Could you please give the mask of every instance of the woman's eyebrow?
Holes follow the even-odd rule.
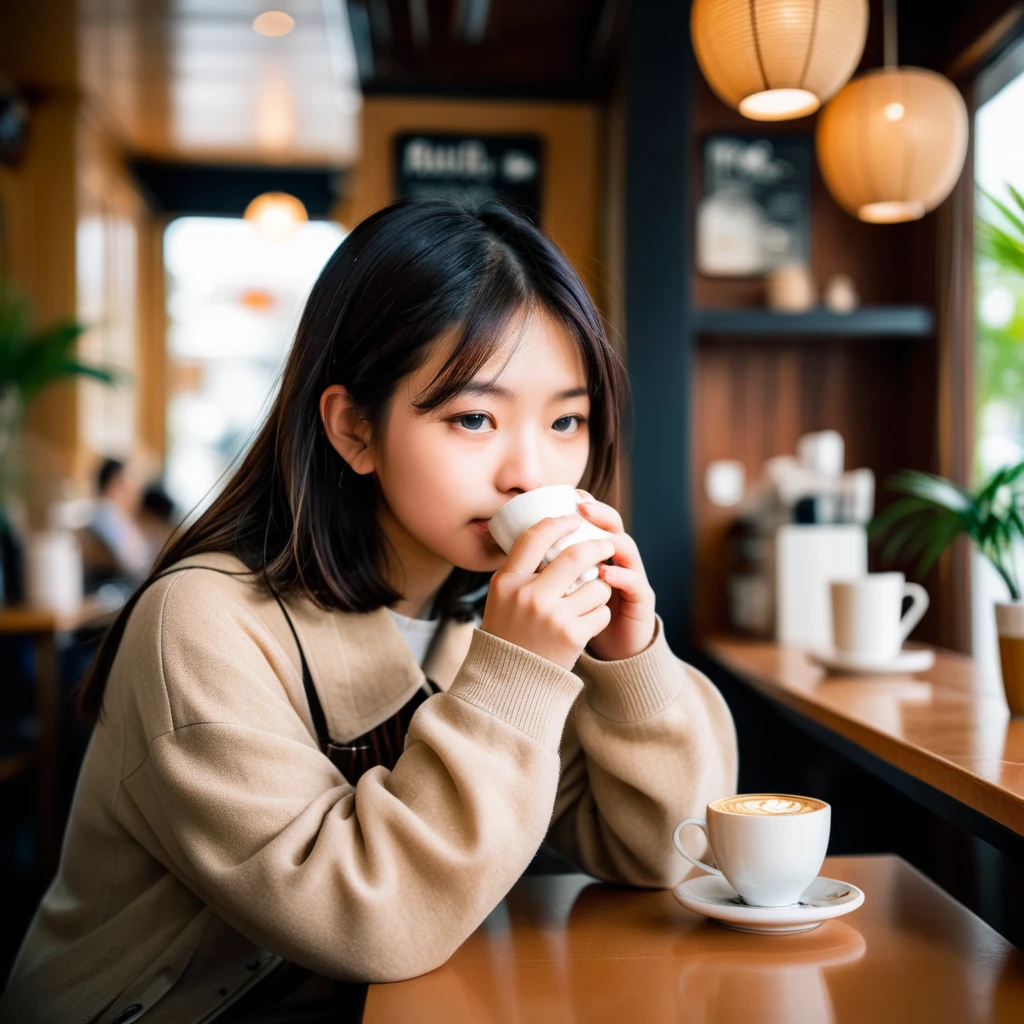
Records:
[[[514,393],[508,389],[489,382],[471,382],[461,389],[460,394],[469,395],[484,395],[491,396],[514,402],[516,397]],[[560,391],[551,396],[551,401],[559,401],[586,396],[590,393],[585,386]]]

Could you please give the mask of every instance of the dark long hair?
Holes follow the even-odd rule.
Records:
[[[473,207],[443,199],[402,199],[372,215],[355,228],[332,255],[311,290],[268,418],[222,493],[192,525],[170,542],[106,634],[80,690],[79,711],[88,721],[98,720],[106,683],[129,616],[141,592],[159,575],[186,557],[213,551],[231,552],[277,594],[302,593],[322,608],[364,613],[394,603],[403,597],[382,576],[385,539],[377,519],[378,493],[375,474],[355,475],[328,442],[319,414],[319,397],[330,384],[344,385],[375,438],[384,427],[397,384],[429,359],[432,344],[443,336],[456,338],[451,354],[416,406],[425,412],[457,395],[498,349],[518,315],[539,306],[566,329],[578,345],[586,370],[591,401],[589,462],[582,484],[599,499],[608,495],[618,460],[620,423],[628,380],[583,283],[559,248],[528,220],[494,200]],[[454,568],[437,597],[441,616],[468,618],[485,600],[466,601],[467,596],[481,593],[490,575]]]

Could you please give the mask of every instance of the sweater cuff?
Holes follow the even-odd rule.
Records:
[[[586,699],[592,710],[603,717],[619,723],[637,722],[659,713],[677,698],[682,688],[685,666],[672,652],[665,639],[662,618],[656,614],[656,626],[654,638],[644,650],[629,658],[615,661],[604,661],[593,657],[584,651],[577,662],[576,670],[586,682]]]
[[[558,751],[565,722],[570,709],[582,688],[582,682],[577,676],[542,657],[494,635],[475,628],[467,655],[455,679],[447,692],[505,721],[553,751]]]

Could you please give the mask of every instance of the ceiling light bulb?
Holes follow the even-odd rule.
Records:
[[[300,225],[308,220],[307,210],[299,199],[289,194],[280,192],[268,192],[258,196],[250,202],[245,211],[244,218],[254,224],[261,235],[269,241],[280,241],[290,236]]]
[[[295,20],[289,14],[274,10],[262,13],[255,18],[252,24],[253,29],[260,34],[271,37],[281,37],[291,32],[295,26]]]
[[[902,119],[905,113],[905,107],[898,102],[888,103],[884,109],[884,116],[888,121],[893,122]]]
[[[815,94],[807,90],[794,88],[764,90],[741,99],[738,108],[741,114],[751,119],[767,121],[789,119],[808,115],[818,110],[820,106],[820,100]]]

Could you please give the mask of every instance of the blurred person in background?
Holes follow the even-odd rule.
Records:
[[[153,481],[142,491],[138,511],[138,524],[143,534],[147,549],[147,566],[152,565],[174,531],[177,521],[176,509],[172,500],[164,489],[160,481]]]
[[[88,525],[89,530],[109,551],[121,576],[134,580],[141,578],[151,564],[153,550],[137,520],[139,505],[139,489],[123,462],[114,458],[107,458],[102,461],[96,476],[97,501]]]

